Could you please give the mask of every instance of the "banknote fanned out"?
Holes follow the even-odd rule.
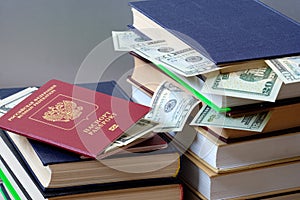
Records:
[[[298,104],[300,101],[300,91],[298,88],[297,84],[281,84],[281,87],[279,93],[275,102],[265,101],[261,101],[249,99],[226,96],[204,93],[201,94],[206,97],[209,101],[213,102],[220,107],[229,106],[231,110],[230,111],[226,111],[226,115],[235,117],[264,110],[276,109],[279,107],[294,104]],[[186,92],[198,98],[194,90],[189,90],[151,63],[149,61],[139,57],[136,54],[132,53],[134,60],[134,69],[132,74],[129,78],[130,82],[152,96],[153,93],[160,84],[162,82],[166,80],[176,85],[182,89]],[[194,88],[197,88],[198,91],[201,91],[206,85],[203,80],[196,76],[191,77],[181,77],[184,82]],[[258,65],[264,64],[264,61],[260,61]],[[219,112],[221,112],[214,108],[213,109]],[[225,69],[223,73],[227,73]],[[250,64],[245,64],[246,67]]]
[[[56,80],[50,80],[27,98],[19,103],[0,118],[0,127],[4,129],[27,137],[33,139],[48,143],[89,157],[96,158],[104,153],[106,148],[119,138],[125,134],[127,130],[131,129],[149,112],[150,108],[122,99],[60,81]],[[144,131],[155,127],[157,123],[152,123],[150,127],[146,125]]]

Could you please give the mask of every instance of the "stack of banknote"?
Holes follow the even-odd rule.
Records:
[[[197,98],[204,104],[190,125],[197,126],[208,126],[250,131],[259,132],[263,132],[271,117],[271,107],[274,111],[278,106],[274,103],[278,101],[283,101],[291,98],[293,101],[300,96],[300,90],[296,90],[298,81],[300,83],[300,56],[287,57],[269,60],[263,60],[255,64],[246,62],[224,66],[217,66],[205,56],[186,44],[175,45],[174,43],[163,40],[152,40],[137,34],[132,31],[112,31],[114,47],[116,51],[130,51],[151,62],[157,66],[163,66],[167,71],[176,76],[175,79],[179,85],[191,86],[206,99]],[[220,112],[221,108],[229,107],[227,113]],[[240,111],[235,114],[229,111]],[[194,82],[196,76],[198,82]],[[193,91],[187,90],[193,95]],[[194,95],[196,98],[200,96]],[[212,105],[216,105],[217,109]],[[239,68],[235,67],[238,64]]]
[[[238,199],[260,198],[266,194],[277,194],[287,192],[299,192],[299,182],[293,178],[297,172],[291,168],[300,164],[299,132],[300,128],[300,120],[294,115],[300,111],[300,69],[299,23],[292,20],[258,1],[242,1],[238,4],[234,1],[168,1],[154,1],[131,2],[133,23],[129,31],[116,31],[112,32],[115,51],[127,51],[134,56],[134,69],[127,81],[132,84],[134,98],[137,102],[150,105],[155,112],[151,120],[159,121],[161,130],[169,132],[170,138],[177,141],[179,148],[185,150],[182,160],[180,177],[184,183],[184,187],[194,193],[197,199]],[[178,102],[187,101],[193,97],[199,101],[198,106],[186,105],[187,109],[195,108],[190,112],[173,112],[166,115],[169,109],[177,105],[172,99],[175,95]],[[167,124],[175,124],[178,119],[191,129],[176,129]],[[174,85],[178,89],[158,92],[168,85]],[[195,140],[188,140],[195,133]],[[185,136],[175,138],[178,134]],[[189,146],[187,140],[192,141]]]

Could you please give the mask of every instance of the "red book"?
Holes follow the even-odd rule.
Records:
[[[0,128],[37,140],[67,149],[78,153],[82,155],[95,158],[103,152],[111,143],[117,139],[127,130],[149,112],[150,108],[133,102],[94,91],[56,80],[51,80],[36,91],[0,118]]]

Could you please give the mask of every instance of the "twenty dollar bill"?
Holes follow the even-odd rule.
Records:
[[[248,115],[242,117],[232,118],[227,116],[223,113],[221,113],[217,112],[208,106],[203,106],[199,112],[189,125],[200,126],[211,126],[223,128],[234,129],[250,131],[261,132],[264,128],[270,118],[271,112],[261,112],[256,114]]]
[[[296,56],[294,57],[289,57],[277,59],[270,60],[266,60],[266,62],[268,65],[270,67],[274,70],[282,81],[286,84],[300,82],[300,56]]]
[[[233,97],[250,99],[262,101],[267,101],[274,102],[276,99],[281,88],[282,82],[278,77],[274,71],[270,68],[266,66],[261,66],[263,67],[253,69],[249,69],[240,71],[227,73],[223,73],[215,72],[208,74],[207,78],[205,82],[205,86],[202,90],[203,93],[215,94],[225,96],[229,96]]]

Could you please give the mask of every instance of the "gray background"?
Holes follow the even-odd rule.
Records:
[[[0,88],[36,85],[38,86],[53,78],[76,83],[109,80],[113,79],[119,81],[124,81],[132,68],[132,58],[127,54],[115,54],[112,47],[111,34],[111,30],[126,30],[128,24],[132,24],[132,17],[130,8],[128,5],[129,0],[16,0],[0,0]],[[298,21],[300,21],[300,0],[262,0],[266,3]],[[87,57],[93,59],[93,64],[84,62]],[[125,80],[123,87],[127,87]]]

